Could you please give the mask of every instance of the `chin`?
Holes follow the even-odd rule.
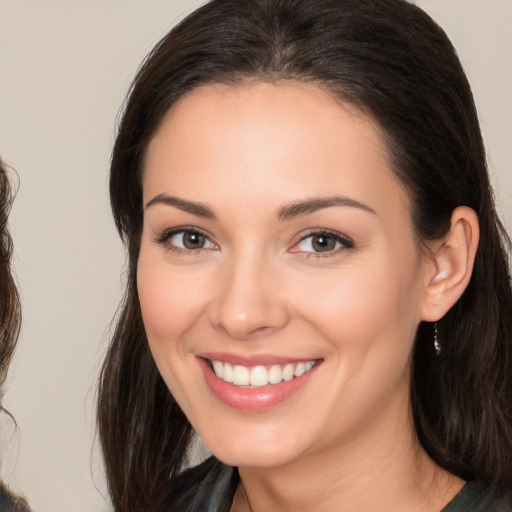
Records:
[[[253,447],[240,451],[234,451],[231,446],[229,449],[223,450],[216,450],[213,454],[226,465],[240,467],[263,468],[280,467],[294,460],[294,457],[289,454],[283,453],[282,449],[274,451],[269,450],[267,446],[264,451],[255,450]]]
[[[299,457],[302,451],[298,445],[298,441],[291,436],[276,432],[273,435],[260,426],[259,432],[250,433],[246,431],[240,435],[235,435],[232,430],[229,434],[216,434],[211,431],[202,439],[213,455],[227,465],[239,467],[278,467],[291,462]]]

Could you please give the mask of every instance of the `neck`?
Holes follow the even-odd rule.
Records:
[[[289,511],[300,512],[319,510],[326,512],[339,512],[341,503],[345,512],[365,511],[394,512],[414,510],[424,512],[439,512],[460,489],[464,482],[443,470],[433,462],[420,445],[415,434],[408,403],[405,414],[396,414],[367,426],[335,445],[328,446],[279,467],[239,468],[241,482],[232,508],[232,512],[261,512],[271,510],[277,512]]]

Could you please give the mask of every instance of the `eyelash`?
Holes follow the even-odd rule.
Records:
[[[197,228],[184,226],[184,227],[175,228],[164,231],[161,235],[154,239],[155,244],[167,245],[167,250],[171,251],[177,254],[193,255],[198,255],[206,251],[210,250],[210,248],[204,248],[190,249],[178,247],[170,243],[170,241],[175,235],[182,234],[198,235],[205,238],[212,245],[216,246],[215,242],[212,242],[209,235]]]
[[[292,252],[300,254],[306,258],[326,258],[335,256],[347,249],[353,249],[355,246],[353,241],[345,235],[343,235],[338,232],[325,229],[314,229],[301,236],[299,240],[293,247],[296,247],[309,238],[316,237],[324,237],[329,238],[340,244],[341,247],[335,248],[335,249],[323,252],[303,251],[297,250]]]
[[[324,229],[316,229],[308,232],[300,237],[299,241],[295,243],[289,251],[307,258],[324,258],[334,256],[347,249],[354,249],[354,242],[349,238],[335,231]],[[201,247],[196,249],[190,249],[178,247],[170,243],[170,239],[175,236],[181,234],[198,235],[205,238],[211,244],[216,247],[216,243],[212,242],[208,234],[197,228],[185,226],[164,231],[161,235],[154,239],[154,242],[158,244],[167,245],[167,249],[177,254],[198,255],[211,249],[210,247],[206,248]],[[294,250],[293,249],[309,238],[322,237],[332,239],[341,246],[332,250],[321,252]]]

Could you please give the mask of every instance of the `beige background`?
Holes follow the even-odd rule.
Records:
[[[120,297],[124,256],[111,220],[107,191],[107,170],[117,114],[133,74],[144,55],[176,20],[202,2],[198,0],[0,0],[0,155],[19,171],[20,188],[11,220],[16,246],[16,269],[23,298],[24,323],[17,355],[13,365],[5,403],[15,416],[19,426],[17,435],[4,417],[1,423],[3,439],[11,445],[4,457],[2,475],[29,498],[35,512],[91,512],[109,510],[97,447],[93,449],[95,432],[93,407],[97,372],[106,345],[108,325]],[[449,32],[469,75],[480,113],[498,200],[510,231],[512,224],[512,154],[510,150],[512,102],[512,0],[425,0],[418,2]]]

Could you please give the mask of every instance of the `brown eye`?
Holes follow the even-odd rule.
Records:
[[[343,249],[353,248],[354,246],[353,242],[340,234],[320,231],[321,232],[312,233],[302,238],[292,252],[298,252],[314,254],[327,253],[336,253]]]
[[[204,248],[206,243],[206,238],[204,235],[194,232],[186,232],[182,234],[182,244],[184,248],[191,250]]]
[[[205,249],[211,249],[216,248],[216,245],[205,235],[198,231],[185,229],[177,229],[165,233],[159,238],[155,242],[166,245],[168,249],[173,250],[195,251]]]
[[[331,251],[336,249],[337,240],[333,237],[328,235],[316,235],[312,237],[311,244],[312,248],[317,252],[324,252]]]

